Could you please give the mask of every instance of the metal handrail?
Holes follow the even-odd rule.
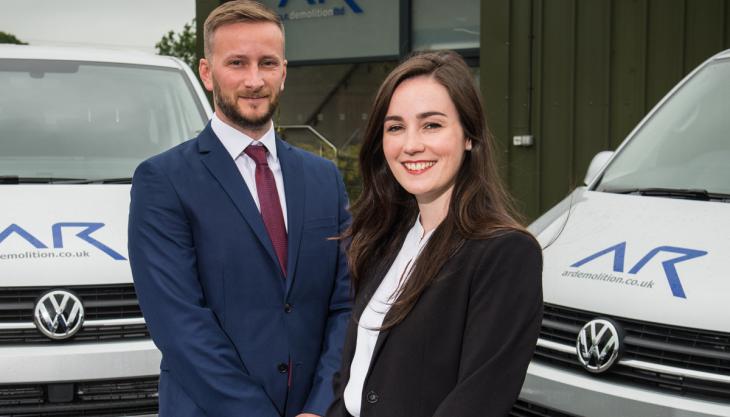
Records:
[[[334,160],[336,164],[338,157],[338,148],[331,142],[325,137],[311,126],[309,125],[280,125],[276,127],[281,130],[294,129],[304,129],[309,131],[312,133],[334,151]]]

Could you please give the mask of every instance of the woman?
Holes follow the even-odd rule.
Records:
[[[533,238],[511,217],[506,193],[500,184],[478,92],[466,63],[454,52],[430,52],[413,56],[397,67],[385,80],[375,99],[360,155],[364,191],[353,208],[353,222],[346,235],[352,239],[348,252],[356,300],[343,352],[343,365],[334,382],[336,399],[326,416],[431,417],[506,416],[518,394],[538,336],[542,312],[541,277],[541,250]]]

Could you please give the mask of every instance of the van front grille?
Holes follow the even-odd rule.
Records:
[[[577,417],[577,416],[563,412],[520,399],[518,399],[513,406],[508,415],[510,417]]]
[[[535,358],[562,367],[582,369],[575,353],[569,350],[575,347],[578,333],[584,324],[596,318],[611,318],[626,332],[623,341],[624,350],[618,364],[608,371],[595,377],[673,393],[680,395],[696,396],[708,399],[727,401],[730,394],[730,334],[646,322],[573,309],[555,305],[545,304],[542,327]],[[561,349],[555,349],[539,341],[545,341],[561,344]],[[638,361],[647,366],[637,367],[631,361]]]
[[[9,287],[0,289],[0,323],[11,322],[33,322],[33,310],[36,302],[45,292],[56,289],[63,289],[71,291],[81,299],[85,309],[86,320],[103,320],[129,318],[142,316],[138,303],[135,290],[133,284],[124,284],[120,285],[86,286],[34,287]]]
[[[17,417],[59,417],[92,416],[126,416],[152,414],[158,413],[158,377],[153,376],[135,379],[91,381],[72,383],[26,385],[0,385],[0,416]]]
[[[51,290],[62,289],[74,293],[81,301],[84,308],[84,327],[73,337],[61,342],[101,342],[149,338],[149,333],[143,319],[133,284],[121,284],[119,285],[50,287],[9,287],[0,289],[0,345],[59,343],[42,334],[33,323],[33,310],[38,299],[45,293]]]
[[[137,325],[115,326],[93,327],[84,327],[68,341],[79,342],[101,342],[149,338],[149,332],[145,324],[139,324]],[[57,343],[58,341],[53,340],[40,333],[37,329],[5,329],[0,331],[0,345],[27,344]]]

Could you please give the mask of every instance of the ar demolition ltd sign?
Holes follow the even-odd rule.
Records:
[[[279,13],[280,17],[283,21],[304,19],[321,18],[340,16],[344,16],[348,11],[359,14],[363,13],[363,9],[353,0],[344,0],[344,5],[339,7],[335,6],[330,7],[324,6],[325,0],[319,0],[318,3],[314,0],[307,0],[307,4],[311,6],[319,4],[323,4],[324,7],[320,7],[298,10],[293,10]],[[286,7],[289,0],[281,0],[277,8],[281,9]]]
[[[401,0],[378,1],[356,0],[262,0],[262,2],[277,12],[284,24],[286,33],[285,54],[289,64],[323,64],[356,60],[379,60],[396,58],[400,55],[401,37],[401,12],[405,3]]]

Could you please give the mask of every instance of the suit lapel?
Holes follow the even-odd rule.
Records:
[[[288,295],[294,280],[296,271],[297,259],[301,242],[304,212],[304,196],[305,192],[304,179],[305,174],[302,165],[301,158],[290,145],[277,137],[277,154],[282,171],[286,198],[288,254],[286,288],[286,294]]]
[[[198,145],[201,156],[201,161],[220,184],[250,227],[269,255],[277,270],[280,270],[278,260],[274,251],[273,246],[264,225],[263,220],[249,191],[235,163],[220,141],[213,132],[209,123],[198,138]]]
[[[381,330],[378,335],[375,346],[373,350],[369,367],[368,371],[366,375],[366,382],[369,377],[372,371],[372,367],[374,363],[376,363],[378,357],[391,332],[391,328],[386,330]],[[384,324],[392,315],[390,309],[386,314],[384,318]]]
[[[394,255],[391,260],[384,265],[385,269],[377,272],[374,275],[375,278],[366,283],[356,298],[352,311],[352,315],[358,323],[360,318],[371,299],[382,282],[394,259]],[[365,380],[366,384],[369,377],[377,357],[389,335],[390,330],[381,330],[378,335],[366,376]],[[383,322],[387,321],[391,314],[390,309],[385,317]],[[347,360],[352,362],[352,356]],[[354,347],[352,353],[354,356]]]
[[[352,314],[358,321],[371,299],[382,282],[397,256],[397,251],[388,255],[378,269],[373,272],[374,279],[366,283],[361,291],[357,296],[353,307]],[[380,331],[372,354],[370,363],[365,380],[366,384],[372,370],[372,367],[390,334],[390,329]],[[406,234],[402,235],[399,240],[397,247],[400,249],[405,240]],[[385,316],[383,322],[387,322],[392,317],[392,308]]]

